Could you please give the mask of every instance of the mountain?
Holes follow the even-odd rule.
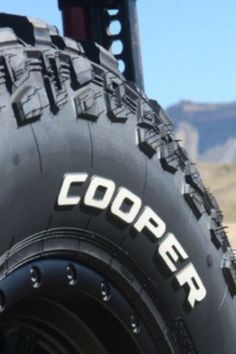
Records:
[[[236,162],[236,102],[228,103],[211,104],[205,103],[197,103],[185,100],[171,106],[166,110],[170,118],[176,123],[177,138],[183,141],[183,145],[190,154],[194,160],[213,161],[228,163],[232,163]]]

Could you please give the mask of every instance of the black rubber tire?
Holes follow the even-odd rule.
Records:
[[[156,340],[159,348],[168,348],[165,353],[234,354],[236,346],[235,267],[235,260],[222,225],[222,216],[216,201],[204,186],[195,165],[190,160],[187,154],[178,144],[174,137],[171,122],[157,102],[149,100],[134,84],[127,82],[118,71],[116,62],[110,54],[95,44],[77,43],[67,38],[59,37],[55,29],[32,19],[7,15],[0,15],[0,134],[0,196],[1,274],[3,278],[30,260],[54,255],[72,248],[79,262],[89,265],[115,283],[122,290],[122,279],[126,279],[132,289],[129,301],[135,303],[149,295],[152,302],[152,326],[154,330],[158,327],[156,317],[160,315],[164,324],[161,331],[163,346]],[[145,230],[135,232],[133,224],[123,223],[111,213],[110,209],[98,210],[86,207],[83,202],[71,208],[59,206],[57,200],[62,186],[63,176],[68,173],[87,173],[89,177],[100,176],[114,182],[117,188],[124,187],[140,198],[143,206],[149,206],[166,224],[165,236],[159,240]],[[175,276],[192,262],[206,290],[206,296],[192,307],[188,304],[189,287],[179,287]],[[170,272],[157,251],[168,233],[173,233],[188,255],[187,259],[175,263],[177,271]],[[84,183],[74,187],[73,193],[85,196],[89,179]],[[68,237],[70,230],[74,230],[78,243]],[[137,288],[135,278],[142,286]],[[140,312],[141,319],[147,322]]]

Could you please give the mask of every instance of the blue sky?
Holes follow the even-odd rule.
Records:
[[[147,94],[152,98],[156,98],[165,107],[182,99],[188,99],[199,102],[228,102],[236,99],[236,0],[229,0],[138,0],[138,4],[145,79],[145,86]],[[8,0],[1,3],[1,11],[39,17],[60,27],[60,15],[57,9],[57,0]]]

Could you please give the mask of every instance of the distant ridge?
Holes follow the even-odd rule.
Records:
[[[184,100],[167,108],[167,112],[176,125],[177,137],[183,141],[183,145],[193,158],[205,161],[214,161],[232,163],[236,162],[236,102],[212,104],[213,103],[198,103],[186,100]]]

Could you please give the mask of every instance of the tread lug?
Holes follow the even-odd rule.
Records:
[[[174,125],[174,124],[170,118],[162,108],[156,100],[150,99],[149,101],[152,108],[158,115],[160,118],[160,120],[164,125],[173,127]]]
[[[160,145],[160,137],[154,129],[140,128],[138,128],[137,131],[138,140],[138,144],[140,148],[148,157],[152,157],[157,151]]]
[[[117,61],[111,53],[96,43],[87,42],[85,41],[81,41],[83,47],[85,52],[85,55],[91,60],[107,69],[111,72],[119,76],[121,75],[118,68],[118,63]]]
[[[2,46],[16,44],[18,41],[18,39],[13,29],[9,28],[0,28],[0,39],[1,37],[0,46]],[[1,17],[0,20],[1,22]]]
[[[195,347],[187,327],[183,319],[179,318],[175,319],[169,323],[169,335],[173,343],[176,353],[181,354],[197,354]]]
[[[236,294],[236,258],[235,251],[230,248],[228,248],[226,253],[224,255],[222,263],[222,268],[224,276],[228,285],[229,290],[232,296],[235,296]]]
[[[93,120],[97,120],[100,115],[104,112],[104,108],[105,104],[102,104],[102,102],[101,98],[103,95],[103,91],[99,89],[100,90],[96,90],[93,88],[83,88],[79,90],[74,99],[77,115],[78,118],[82,117],[83,118]]]
[[[213,221],[212,221],[210,229],[211,237],[212,242],[213,242],[217,249],[222,248],[222,249],[224,253],[229,245],[225,231],[225,229],[223,226],[217,227],[214,223]]]
[[[72,58],[72,68],[74,77],[76,77],[76,80],[79,86],[85,85],[87,83],[92,81],[94,76],[92,66],[86,59],[81,56],[77,56]]]
[[[176,154],[177,144],[175,140],[168,134],[162,133],[163,136],[161,145],[160,156],[160,161],[162,165],[163,169],[173,174],[175,174],[179,168],[179,164],[178,159]]]
[[[116,80],[114,77],[113,81],[107,74],[106,79],[106,90],[109,92],[106,94],[107,102],[107,113],[111,120],[116,121],[126,121],[128,118],[128,111],[124,104],[123,100],[124,92],[125,94],[125,89],[123,84],[121,80]]]
[[[42,45],[47,45],[51,46],[51,41],[50,32],[56,33],[55,32],[55,27],[50,30],[48,25],[44,22],[36,18],[30,17],[26,18],[28,19],[29,23],[31,23],[33,27],[33,32],[35,43]]]
[[[14,81],[13,73],[9,63],[9,58],[6,56],[0,56],[0,84],[5,84],[9,92],[11,92]]]
[[[184,190],[184,197],[197,219],[200,219],[201,215],[202,216],[205,211],[205,209],[202,202],[202,199],[198,192],[195,191],[190,185],[186,184],[185,183]]]
[[[20,89],[20,90],[15,97],[15,98],[12,104],[13,104],[13,108],[15,112],[16,118],[19,126],[29,123],[38,119],[39,119],[43,112],[43,109],[40,98],[40,94],[36,88],[26,86]]]
[[[52,43],[58,48],[62,50],[66,50],[77,54],[84,54],[84,50],[82,46],[79,42],[75,41],[70,38],[66,37],[62,37],[56,34],[53,34],[50,32]]]
[[[186,161],[185,164],[185,179],[188,184],[189,184],[201,194],[204,194],[205,190],[204,184],[196,167],[191,161]]]

